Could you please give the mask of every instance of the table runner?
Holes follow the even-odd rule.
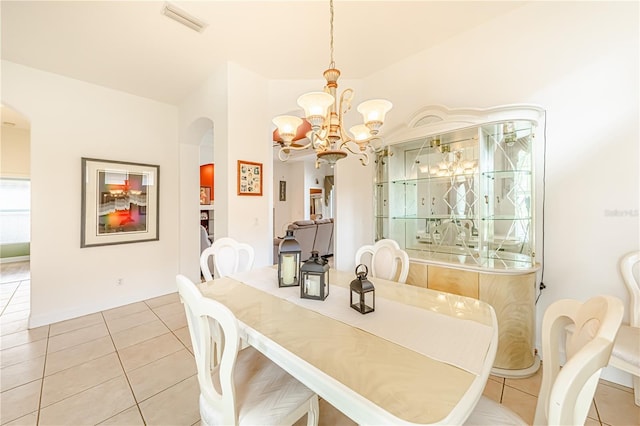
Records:
[[[486,354],[491,342],[493,331],[491,327],[472,320],[461,319],[376,296],[376,311],[363,316],[349,306],[349,296],[350,290],[339,285],[331,285],[329,297],[323,301],[300,298],[300,287],[278,288],[277,283],[277,269],[267,267],[236,274],[230,277],[245,284],[331,318],[358,328],[414,351],[430,357],[439,361],[454,365],[476,375],[481,373],[484,359],[477,356],[479,347],[483,348],[481,353]],[[422,327],[414,329],[407,328],[406,323],[419,323]]]

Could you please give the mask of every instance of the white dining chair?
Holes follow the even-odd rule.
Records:
[[[224,237],[215,240],[210,247],[206,248],[201,254],[200,261],[201,272],[207,282],[214,278],[213,274],[209,266],[209,258],[212,257],[214,266],[215,275],[218,279],[236,273],[250,270],[253,266],[255,254],[253,247],[245,243],[240,243],[232,238]]]
[[[575,300],[558,300],[549,306],[544,315],[542,325],[542,346],[543,368],[541,386],[538,397],[533,425],[584,425],[600,376],[602,368],[606,367],[613,348],[613,342],[620,326],[624,312],[624,305],[620,299],[610,296],[596,296],[583,303]],[[486,397],[482,397],[464,425],[526,425],[527,423],[506,407]],[[566,334],[566,327],[571,324],[574,328],[574,333]],[[566,357],[566,362],[562,365],[562,356]],[[562,351],[562,341],[566,341]]]
[[[204,297],[194,283],[184,276],[178,275],[176,279],[179,294],[185,308],[197,369],[197,375],[200,391],[199,406],[202,425],[291,425],[307,414],[307,426],[317,426],[319,413],[318,399],[317,395],[251,346],[239,351],[240,333],[237,319],[227,307],[215,300]],[[212,354],[216,351],[211,347],[214,341],[222,342],[219,362]]]
[[[622,324],[614,345],[609,365],[632,375],[632,384],[634,391],[634,396],[635,404],[640,406],[640,282],[638,276],[640,273],[640,250],[626,254],[620,261],[620,271],[629,294],[630,299],[629,310],[629,324]]]
[[[405,284],[409,270],[409,258],[407,253],[401,249],[396,241],[391,239],[381,239],[373,245],[365,245],[359,248],[356,253],[355,258],[356,265],[364,264],[369,268],[370,276],[390,280],[394,280]]]

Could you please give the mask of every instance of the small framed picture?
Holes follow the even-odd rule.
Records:
[[[279,181],[279,201],[286,201],[286,181]]]
[[[249,196],[262,196],[262,187],[263,183],[262,174],[262,163],[258,163],[238,160],[238,179],[237,190],[238,195]]]

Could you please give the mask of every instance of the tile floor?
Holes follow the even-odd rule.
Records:
[[[30,330],[26,329],[30,296],[29,264],[25,262],[0,265],[0,425],[82,425],[86,424],[117,425],[199,425],[196,371],[183,309],[176,293]],[[628,426],[640,424],[640,408],[634,405],[631,389],[601,381],[586,425]],[[514,380],[491,377],[484,394],[510,407],[528,422],[532,421],[541,374],[528,379]],[[351,421],[327,403],[321,400],[320,425],[353,425]]]

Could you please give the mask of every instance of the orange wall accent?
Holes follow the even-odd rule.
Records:
[[[200,165],[200,186],[203,186],[211,188],[211,201],[215,200],[214,199],[214,164],[210,164]]]

